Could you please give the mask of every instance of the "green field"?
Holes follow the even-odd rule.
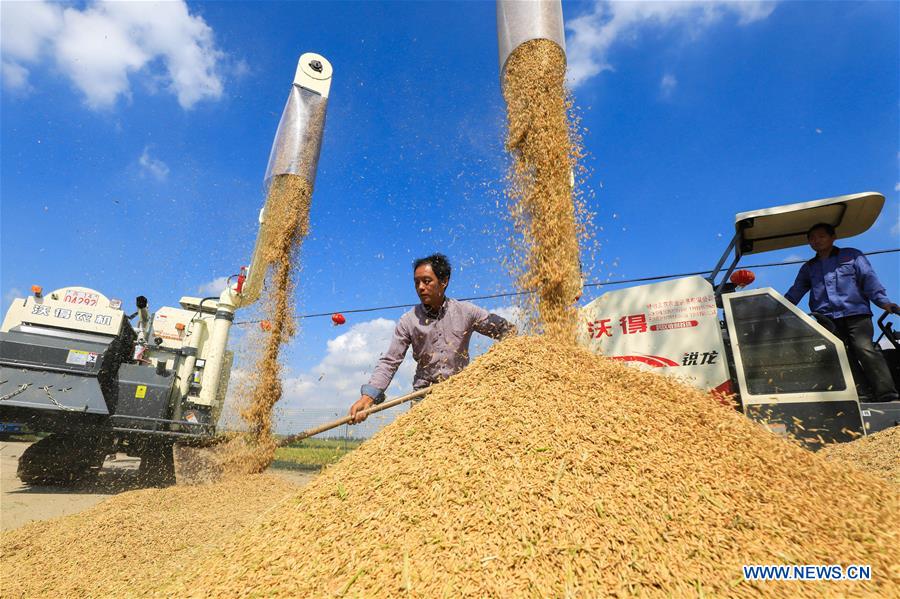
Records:
[[[359,439],[306,439],[293,444],[277,449],[273,464],[275,468],[313,470],[317,470],[325,466],[336,463],[343,456],[359,446],[364,441]]]

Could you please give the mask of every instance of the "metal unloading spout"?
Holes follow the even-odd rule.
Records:
[[[325,116],[332,75],[332,65],[323,57],[314,53],[304,53],[299,60],[295,78],[275,136],[264,181],[267,187],[275,176],[288,174],[303,177],[312,189],[314,185],[324,127]],[[239,306],[246,306],[255,302],[259,297],[268,264],[264,263],[265,252],[261,250],[267,246],[270,229],[266,220],[267,206],[263,206],[259,216],[259,232],[246,279],[239,300]]]
[[[332,65],[323,57],[314,53],[304,53],[300,57],[292,87],[275,136],[264,181],[267,191],[273,179],[281,175],[294,175],[305,179],[311,192],[314,185],[324,127],[325,116],[332,75]],[[220,400],[219,391],[222,387],[221,372],[230,329],[236,309],[251,305],[259,299],[268,266],[266,248],[271,246],[275,228],[267,217],[268,205],[264,205],[260,212],[258,233],[245,281],[229,286],[221,293],[216,309],[215,321],[211,335],[202,383],[199,404],[212,405]]]
[[[497,0],[497,28],[501,81],[505,72],[506,63],[509,57],[518,46],[532,39],[547,39],[553,41],[565,52],[565,39],[561,0]]]

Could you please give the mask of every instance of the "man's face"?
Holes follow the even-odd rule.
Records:
[[[836,237],[831,235],[824,228],[816,228],[808,234],[808,239],[810,247],[817,252],[824,252],[829,251],[833,246]]]
[[[433,308],[437,308],[442,305],[444,298],[444,293],[450,280],[440,281],[434,272],[430,264],[424,264],[415,269],[414,274],[414,282],[416,290],[421,302]]]

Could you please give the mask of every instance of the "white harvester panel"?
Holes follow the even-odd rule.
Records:
[[[581,310],[578,335],[579,343],[595,352],[640,368],[678,377],[697,388],[730,392],[730,380],[713,287],[706,279],[695,276],[609,292],[592,301]]]
[[[22,324],[53,327],[115,336],[120,332],[124,315],[118,302],[112,302],[105,296],[91,289],[83,287],[66,287],[54,291],[42,297],[31,295],[14,301],[7,312],[1,330],[7,333],[12,327]]]
[[[152,329],[152,336],[162,338],[162,346],[172,349],[181,349],[187,335],[192,327],[192,321],[197,313],[171,307],[162,307],[154,314]]]

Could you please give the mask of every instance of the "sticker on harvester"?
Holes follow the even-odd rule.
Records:
[[[711,283],[698,275],[608,292],[582,307],[578,333],[579,343],[595,352],[600,353],[634,367],[676,376],[697,387],[713,390],[730,378],[727,366],[714,288]]]
[[[145,398],[147,389],[146,385],[138,385],[135,392],[135,398],[141,399]]]
[[[69,303],[88,306],[96,306],[100,298],[99,294],[93,292],[70,289],[65,289],[64,294],[63,301]]]
[[[84,366],[88,364],[91,353],[86,351],[76,350],[70,350],[67,356],[66,363],[69,364]],[[96,359],[96,354],[94,354],[94,362]]]

